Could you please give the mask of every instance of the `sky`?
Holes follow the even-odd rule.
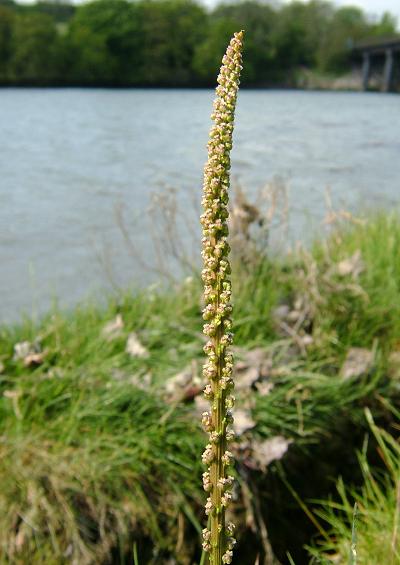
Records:
[[[400,25],[400,0],[334,0],[334,4],[341,6],[351,5],[354,6],[358,6],[363,9],[363,11],[374,16],[380,17],[386,11],[392,14],[397,17],[398,28]]]

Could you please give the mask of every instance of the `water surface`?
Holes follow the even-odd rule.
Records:
[[[153,193],[178,189],[188,201],[187,209],[194,227],[198,224],[190,202],[200,200],[202,173],[213,92],[204,90],[1,89],[0,94],[0,322],[17,319],[23,310],[29,314],[45,311],[56,296],[62,306],[70,305],[95,292],[106,292],[114,285],[148,282],[150,276],[127,252],[115,215],[115,206],[123,206],[130,234],[144,254],[150,254],[150,236],[143,223]],[[231,173],[250,194],[278,174],[290,188],[291,209],[290,216],[292,238],[305,240],[319,231],[325,212],[325,190],[330,187],[334,203],[352,209],[396,206],[399,200],[400,156],[400,97],[395,95],[356,93],[318,93],[295,91],[240,91]]]

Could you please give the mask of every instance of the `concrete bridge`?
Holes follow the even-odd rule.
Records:
[[[369,80],[370,80],[372,63],[375,65],[380,62],[381,66],[383,65],[383,73],[381,91],[388,92],[394,89],[395,86],[397,58],[400,63],[400,37],[393,37],[391,38],[378,38],[367,41],[359,42],[353,46],[353,52],[358,55],[362,54],[362,86],[363,90],[368,90]]]

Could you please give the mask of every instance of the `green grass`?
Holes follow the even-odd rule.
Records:
[[[18,412],[8,398],[1,403],[2,437],[0,452],[0,475],[2,479],[2,513],[0,519],[0,545],[5,555],[12,562],[19,546],[32,562],[43,562],[42,552],[48,548],[57,563],[63,562],[65,552],[80,563],[99,562],[106,557],[111,548],[120,545],[123,552],[134,529],[141,536],[151,538],[159,551],[170,549],[178,514],[183,514],[198,527],[187,508],[201,504],[199,484],[201,471],[197,456],[203,443],[198,427],[185,409],[171,409],[153,395],[123,384],[113,383],[101,376],[85,375],[73,370],[68,376],[44,378],[36,374],[18,377]]]
[[[67,316],[54,312],[35,327],[26,322],[21,327],[2,329],[0,356],[6,368],[0,376],[0,389],[3,394],[0,404],[1,431],[0,456],[0,475],[3,479],[0,524],[0,546],[3,558],[11,561],[29,558],[32,563],[55,562],[97,563],[105,559],[112,548],[119,547],[122,553],[126,552],[134,530],[138,537],[151,539],[159,551],[174,550],[178,516],[185,516],[195,529],[201,529],[191,510],[201,506],[201,465],[199,461],[203,440],[198,424],[184,407],[171,408],[155,392],[160,378],[165,378],[199,353],[200,339],[193,340],[197,310],[188,294],[182,293],[154,297],[148,294],[127,295],[103,311],[90,307],[81,307]],[[48,352],[42,365],[35,369],[25,368],[22,362],[13,360],[13,346],[17,341],[40,339],[42,349]],[[146,359],[132,359],[125,351],[126,337],[131,330],[137,330],[152,354]],[[103,325],[118,313],[123,315],[125,327],[121,336],[110,342],[102,334]],[[148,373],[154,382],[147,393],[129,382],[133,376],[139,380]]]
[[[385,351],[400,345],[400,240],[399,219],[397,215],[381,213],[372,220],[358,225],[345,226],[333,234],[327,242],[319,242],[314,246],[312,255],[318,266],[317,281],[322,300],[318,308],[317,324],[323,332],[329,335],[333,345],[342,350],[352,346],[371,347],[375,339]],[[334,265],[353,256],[356,252],[360,253],[361,262],[363,266],[360,275],[356,278],[341,276],[334,272]]]
[[[394,565],[400,562],[400,455],[400,443],[389,434],[375,425],[370,412],[366,412],[373,435],[377,443],[377,454],[383,466],[378,469],[371,466],[365,451],[359,454],[359,463],[362,470],[364,482],[362,488],[358,489],[348,487],[339,479],[337,486],[339,501],[326,501],[316,513],[330,526],[329,538],[322,541],[310,549],[310,553],[314,558],[311,563],[345,563],[349,557],[348,563],[359,563],[363,565],[375,565],[379,563]],[[357,508],[356,522],[354,518],[354,500]]]
[[[69,313],[53,311],[36,325],[26,319],[20,326],[0,328],[0,360],[4,366],[0,379],[0,563],[77,563],[82,564],[133,563],[162,563],[173,555],[180,564],[199,562],[199,531],[203,520],[200,456],[205,439],[190,404],[170,405],[163,396],[163,384],[195,359],[202,359],[201,310],[201,282],[195,280],[163,291],[126,292],[103,308],[86,304]],[[360,563],[390,562],[393,522],[385,528],[390,531],[378,544],[372,532],[382,530],[378,517],[389,511],[395,516],[396,496],[392,469],[379,470],[380,499],[369,499],[367,475],[362,488],[359,478],[339,491],[348,501],[334,495],[334,481],[338,479],[336,461],[324,461],[323,447],[329,444],[339,461],[348,430],[354,431],[354,443],[347,445],[346,460],[357,465],[356,447],[369,428],[364,411],[368,407],[376,421],[393,435],[399,418],[389,408],[400,400],[399,384],[387,375],[387,355],[400,347],[400,218],[383,214],[361,225],[341,226],[327,241],[315,243],[310,252],[272,260],[263,258],[235,275],[235,344],[243,348],[261,346],[270,352],[279,370],[273,378],[274,389],[265,397],[252,392],[252,413],[256,426],[252,436],[261,440],[280,434],[292,441],[289,459],[282,462],[300,497],[320,498],[321,488],[315,492],[290,470],[309,466],[318,453],[321,473],[332,473],[322,493],[333,496],[322,517],[333,529],[326,545],[310,552],[320,556],[334,548],[346,556],[351,538],[351,513],[355,499],[359,505],[358,538],[360,557],[370,551],[380,559]],[[314,337],[310,346],[293,354],[293,339],[280,334],[272,313],[281,302],[292,306],[300,298],[307,308],[305,320],[295,331]],[[376,363],[371,373],[344,382],[339,370],[350,346],[376,348]],[[39,342],[46,353],[42,365],[32,368],[13,358],[14,344],[26,340]],[[359,250],[364,269],[356,276],[339,274],[336,266]],[[292,528],[289,502],[280,501],[281,514],[272,533],[276,548],[287,540],[279,531],[280,523]],[[135,332],[149,353],[147,359],[133,358],[124,351],[129,332]],[[118,338],[107,340],[101,330],[119,313],[125,322]],[[242,517],[239,538],[246,545],[246,530]],[[274,491],[262,493],[262,499],[274,499]],[[145,390],[139,387],[150,378],[152,384]],[[262,488],[268,489],[268,483],[261,477]],[[369,501],[365,514],[362,502]]]

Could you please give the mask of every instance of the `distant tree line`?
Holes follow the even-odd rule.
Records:
[[[387,13],[378,21],[371,22],[358,7],[335,8],[329,1],[312,0],[307,3],[296,1],[282,5],[254,0],[224,2],[211,11],[192,0],[95,0],[77,6],[55,2],[42,2],[32,5],[21,5],[9,0],[0,0],[0,85],[11,85],[198,86],[213,84],[216,70],[228,39],[235,30],[246,29],[244,57],[246,61],[243,82],[249,85],[292,85],[299,69],[306,68],[325,73],[341,73],[349,66],[349,48],[353,42],[367,37],[393,35],[397,29],[395,19]]]

